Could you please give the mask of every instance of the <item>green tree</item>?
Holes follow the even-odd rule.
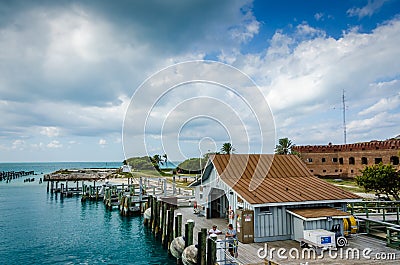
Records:
[[[224,154],[230,154],[234,152],[235,150],[235,148],[233,148],[232,144],[228,142],[226,143],[224,143],[221,148],[221,153]]]
[[[150,157],[144,156],[146,157],[133,157],[126,160],[127,164],[131,165],[135,170],[154,170],[155,167],[151,157]]]
[[[400,175],[395,169],[392,165],[385,165],[381,163],[369,166],[368,166],[363,170],[361,171],[362,175],[356,177],[356,181],[358,185],[363,187],[366,192],[374,191],[377,196],[383,194],[390,198],[390,194],[396,201],[400,199],[399,192],[400,194]]]
[[[297,155],[297,152],[291,150],[295,146],[292,142],[292,141],[287,138],[281,138],[280,140],[279,138],[279,143],[275,148],[275,154],[286,155],[290,154],[294,154]]]

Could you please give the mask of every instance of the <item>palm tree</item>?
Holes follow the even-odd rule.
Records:
[[[292,142],[292,141],[287,138],[283,138],[279,139],[279,145],[276,145],[275,150],[275,154],[279,154],[283,155],[294,154],[294,152],[292,152],[292,148],[295,146]]]
[[[153,160],[155,164],[156,163],[158,165],[163,164],[162,160],[160,155],[157,154],[153,156]]]
[[[165,154],[162,156],[164,159],[165,165],[168,166],[168,163],[167,165],[168,158],[167,154]]]
[[[233,148],[232,144],[228,142],[226,143],[224,143],[221,148],[221,153],[226,154],[230,154],[234,152],[235,150],[235,148]]]

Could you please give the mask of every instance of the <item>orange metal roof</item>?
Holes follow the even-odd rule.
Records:
[[[321,207],[317,208],[303,208],[291,209],[287,211],[290,212],[302,217],[305,219],[321,218],[328,217],[340,217],[342,218],[350,216],[350,214],[340,210],[334,208],[326,207]]]
[[[218,174],[222,180],[250,204],[256,204],[311,201],[334,200],[359,199],[360,197],[350,192],[344,190],[314,176],[297,156],[293,155],[245,154],[233,154],[231,155],[215,155],[210,158]]]

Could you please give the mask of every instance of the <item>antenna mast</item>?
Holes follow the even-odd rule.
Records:
[[[344,137],[344,143],[345,145],[347,141],[346,140],[347,135],[346,130],[346,112],[345,95],[345,90],[343,89],[342,99],[343,109],[343,121]]]

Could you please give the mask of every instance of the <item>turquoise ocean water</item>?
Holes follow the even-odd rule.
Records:
[[[143,217],[123,217],[116,211],[106,210],[102,202],[81,202],[79,197],[61,199],[58,194],[48,194],[46,191],[47,183],[38,184],[38,180],[42,175],[62,168],[119,167],[122,163],[75,163],[0,163],[0,171],[28,171],[33,170],[39,175],[23,177],[8,183],[0,182],[0,264],[158,264],[176,264],[176,261],[168,256],[167,252],[148,230],[143,225]],[[27,177],[35,177],[35,182],[22,182]]]

